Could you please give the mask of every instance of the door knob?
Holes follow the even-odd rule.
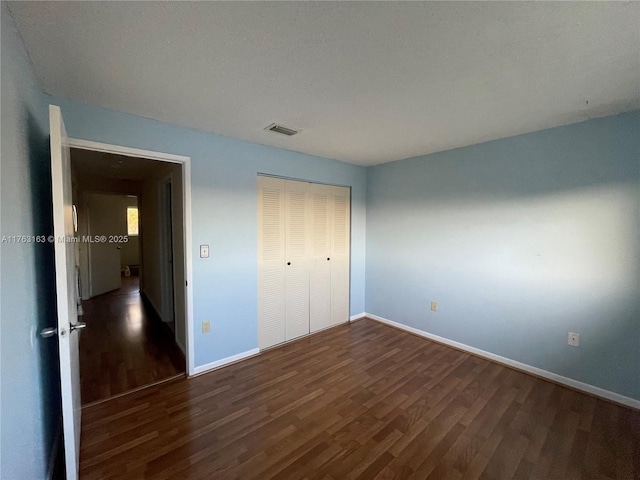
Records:
[[[46,327],[48,328],[43,328],[40,333],[40,337],[47,338],[57,334],[57,328],[55,327]]]
[[[70,331],[79,330],[83,329],[87,327],[87,324],[84,322],[79,322],[75,324],[70,324]]]

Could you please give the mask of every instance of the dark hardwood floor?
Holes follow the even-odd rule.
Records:
[[[366,319],[305,338],[219,370],[190,379],[180,379],[149,388],[84,409],[81,450],[81,479],[139,478],[166,479],[403,479],[637,479],[640,475],[640,413],[604,401]]]
[[[157,318],[150,308],[143,303],[139,291],[138,277],[123,277],[121,289],[83,301],[84,314],[80,320],[87,323],[87,328],[81,331],[80,342],[80,361],[81,395],[82,403],[86,404],[101,400],[184,373],[185,369],[184,356],[175,343],[171,330]]]

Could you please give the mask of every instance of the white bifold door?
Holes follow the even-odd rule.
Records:
[[[350,188],[258,176],[258,289],[259,347],[266,348],[349,320],[349,296]]]

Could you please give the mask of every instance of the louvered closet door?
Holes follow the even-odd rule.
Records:
[[[331,271],[331,324],[335,325],[349,321],[350,266],[350,189],[345,187],[329,187],[331,192],[330,196],[331,212],[331,253],[330,257]]]
[[[310,301],[310,331],[314,332],[331,326],[331,264],[330,209],[331,187],[317,184],[310,184],[311,201],[310,205],[312,210],[311,221],[311,244],[310,287],[309,291]]]
[[[311,196],[308,182],[286,181],[285,220],[286,255],[285,276],[285,338],[289,340],[309,333],[309,283],[310,245],[310,204]]]
[[[266,348],[285,341],[285,192],[285,180],[259,176],[258,181],[258,300],[259,348]]]

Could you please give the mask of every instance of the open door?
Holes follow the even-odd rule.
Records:
[[[51,167],[56,281],[57,309],[57,329],[59,345],[64,448],[67,479],[73,480],[78,478],[81,414],[78,339],[79,333],[75,331],[85,326],[77,321],[76,276],[75,244],[71,241],[75,233],[74,228],[70,164],[70,150],[67,144],[67,137],[59,106],[49,105],[50,123]]]

